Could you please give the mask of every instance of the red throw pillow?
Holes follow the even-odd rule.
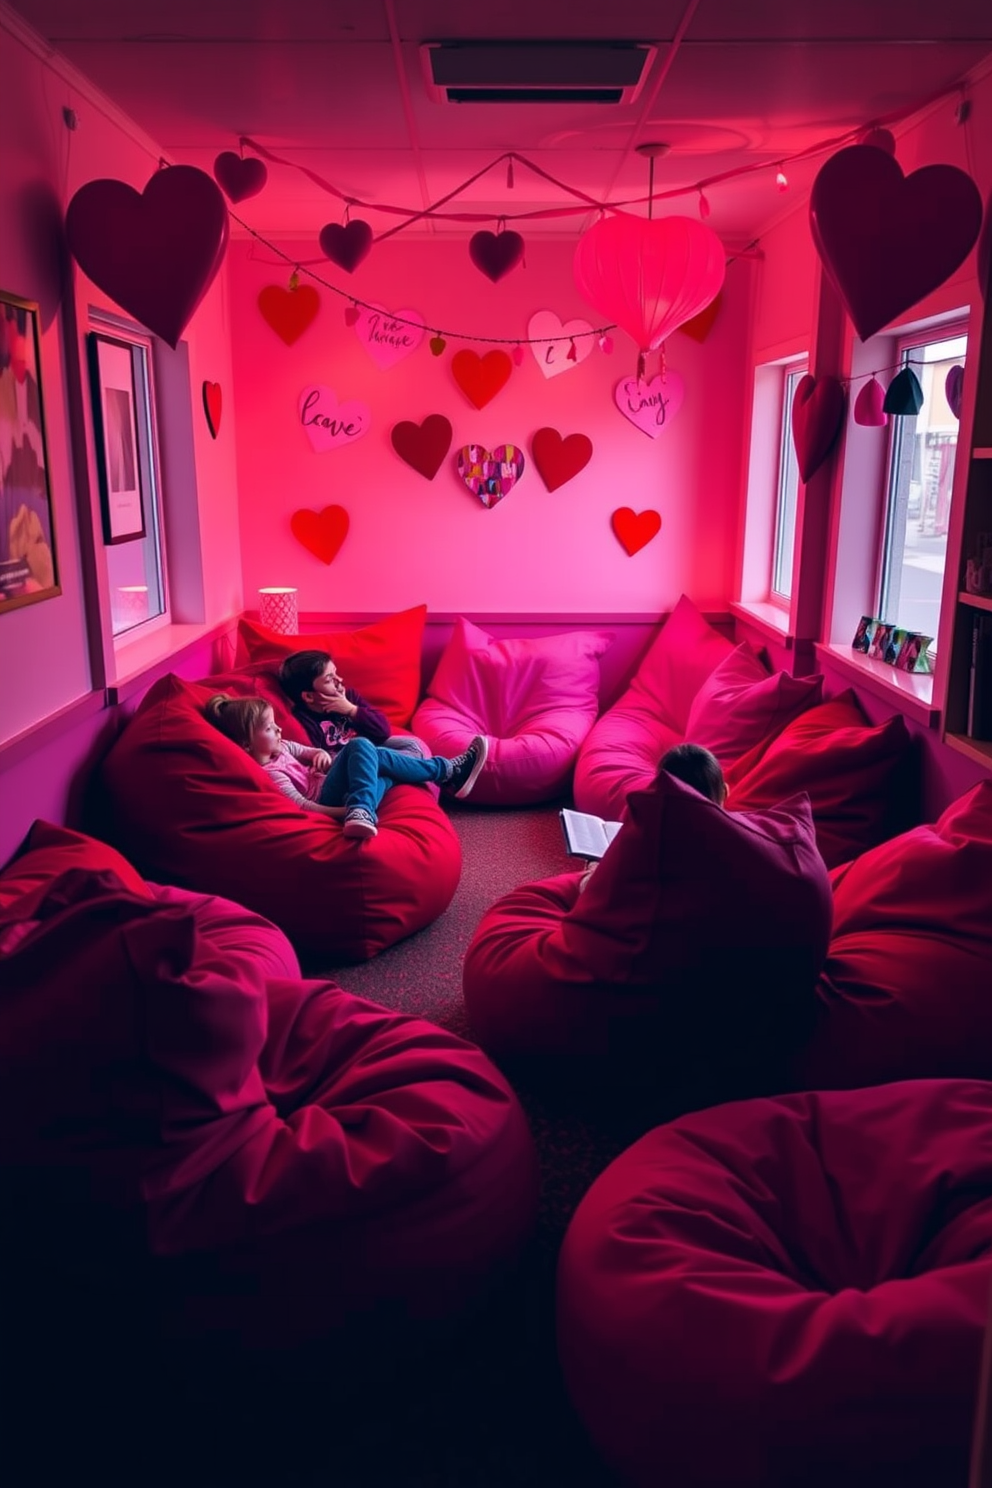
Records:
[[[709,624],[691,601],[683,594],[642,659],[621,704],[645,707],[685,737],[685,728],[691,705],[700,687],[718,664],[734,650],[732,643]]]
[[[322,650],[331,655],[346,685],[352,687],[384,712],[393,725],[407,727],[420,697],[423,635],[427,616],[427,605],[418,605],[357,630],[295,635],[279,635],[248,619],[239,620],[235,668],[250,663],[269,663],[275,671],[285,657],[299,650]]]
[[[755,746],[774,737],[793,719],[821,701],[823,677],[795,678],[782,671],[770,674],[745,643],[738,647],[720,663],[702,684],[690,708],[685,733],[688,741],[708,748],[726,768]]]
[[[114,848],[96,838],[38,819],[32,826],[16,856],[0,873],[0,910],[5,908],[73,867],[94,873],[111,872],[130,893],[151,899],[151,891],[139,872]]]

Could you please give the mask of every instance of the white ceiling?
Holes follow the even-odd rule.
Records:
[[[363,204],[390,204],[418,213],[509,150],[599,202],[645,196],[649,167],[636,145],[660,139],[673,147],[655,166],[655,191],[692,186],[710,176],[757,166],[753,172],[705,188],[713,225],[730,247],[757,237],[783,210],[774,175],[782,159],[891,114],[907,112],[953,84],[992,53],[991,0],[666,0],[312,0],[12,0],[11,6],[153,138],[171,160],[211,169],[216,155],[247,136],[293,164],[270,164],[267,188],[235,209],[263,237],[315,236],[325,223],[342,221],[342,204],[293,167],[304,166]],[[648,41],[658,50],[637,98],[628,105],[441,104],[430,100],[418,49],[425,40],[569,39]],[[577,235],[590,222],[587,214],[514,222],[511,215],[571,206],[570,197],[518,163],[509,191],[504,163],[456,196],[446,210],[489,214],[489,221],[421,221],[404,232],[465,236],[500,217],[530,236]],[[825,156],[785,165],[792,189],[805,188]],[[698,210],[695,190],[655,204],[655,215]],[[403,219],[364,205],[353,208],[379,234]]]

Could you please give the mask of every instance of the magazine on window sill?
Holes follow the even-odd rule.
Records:
[[[621,827],[621,822],[605,820],[595,815],[564,808],[559,812],[567,851],[569,855],[592,861],[601,859]]]

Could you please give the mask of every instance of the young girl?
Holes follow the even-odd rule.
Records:
[[[281,791],[303,809],[344,819],[343,833],[350,838],[369,839],[377,835],[377,810],[382,797],[393,783],[436,783],[459,799],[468,796],[488,756],[487,738],[477,735],[464,753],[452,759],[437,757],[425,759],[378,746],[362,736],[351,739],[333,757],[325,750],[283,739],[272,707],[260,697],[237,698],[218,693],[206,703],[205,717],[264,768]]]

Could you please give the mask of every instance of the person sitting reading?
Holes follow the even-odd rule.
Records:
[[[465,752],[451,760],[439,756],[424,758],[374,745],[367,737],[357,735],[341,745],[334,757],[327,750],[283,739],[271,705],[258,696],[237,698],[217,693],[205,705],[206,718],[261,765],[283,794],[307,811],[343,819],[343,834],[349,838],[369,839],[377,835],[378,805],[393,783],[423,784],[432,781],[459,800],[468,796],[487,758],[488,740],[476,735]]]
[[[365,737],[374,744],[424,757],[428,752],[417,738],[410,735],[394,735],[386,715],[354,689],[346,686],[330,654],[321,650],[303,650],[286,657],[278,671],[279,684],[293,704],[293,714],[314,746],[333,753],[344,743],[357,736]]]

